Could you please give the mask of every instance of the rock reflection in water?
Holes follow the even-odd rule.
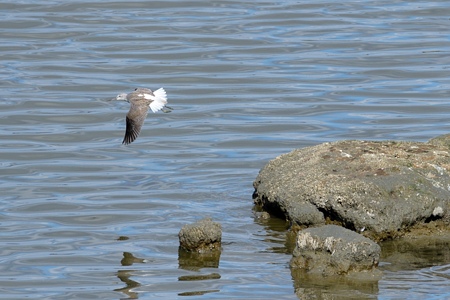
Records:
[[[221,251],[217,250],[204,253],[192,252],[185,251],[179,246],[179,268],[181,269],[198,272],[203,268],[218,268],[220,259]],[[218,273],[212,273],[208,274],[194,274],[186,275],[178,277],[178,281],[196,281],[217,280],[221,278],[221,275]],[[207,293],[220,292],[220,290],[212,289],[213,290],[190,291],[183,292],[178,294],[180,296],[188,296],[203,295]]]
[[[315,275],[307,274],[305,271],[297,269],[291,269],[291,273],[294,280],[295,293],[299,299],[305,300],[314,299],[376,299],[379,289],[378,286],[378,281],[381,277],[375,276],[369,272],[366,274],[362,272],[357,273],[357,276],[337,276],[323,277],[319,275]]]
[[[203,268],[218,268],[220,259],[221,251],[213,251],[204,253],[190,252],[184,251],[180,246],[178,253],[179,268],[184,270],[197,271]]]

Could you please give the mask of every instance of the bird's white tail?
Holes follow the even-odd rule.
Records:
[[[153,92],[154,96],[152,103],[150,103],[150,108],[154,113],[162,109],[167,103],[167,95],[164,89],[163,88],[159,88],[159,89]]]

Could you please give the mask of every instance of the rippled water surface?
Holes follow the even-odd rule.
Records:
[[[1,196],[0,201],[0,297],[7,299],[128,299],[175,298],[296,299],[307,294],[362,299],[444,299],[450,296],[449,252],[440,255],[423,248],[421,264],[414,269],[388,260],[382,280],[369,286],[341,285],[337,288],[298,280],[288,267],[292,245],[286,235],[287,224],[276,220],[260,220],[255,216],[252,201],[252,182],[260,169],[268,160],[293,149],[341,139],[384,139],[424,141],[449,131],[450,49],[450,1],[145,1],[7,1],[0,2],[0,38],[0,137]],[[223,250],[217,263],[194,266],[178,252],[178,233],[181,227],[207,216],[223,225]],[[129,104],[110,100],[119,93],[132,91],[135,87],[165,88],[174,111],[169,114],[149,114],[138,139],[131,145],[121,146]]]

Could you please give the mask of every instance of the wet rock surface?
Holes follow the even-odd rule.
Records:
[[[393,239],[430,222],[437,222],[443,226],[448,226],[450,219],[449,211],[450,207],[450,134],[436,138],[427,143],[415,142],[371,141],[339,141],[296,150],[273,159],[261,170],[254,183],[254,202],[267,212],[287,218],[294,225],[298,225],[302,228],[327,224],[336,224],[360,233],[375,240]]]
[[[371,240],[357,233],[336,225],[326,225],[316,228],[310,228],[299,231],[297,237],[296,246],[290,264],[291,267],[301,269],[311,274],[316,274],[324,276],[335,275],[346,275],[352,272],[371,271],[377,272],[376,267],[378,266],[381,250],[379,245]]]
[[[221,246],[222,229],[220,223],[214,222],[209,218],[205,218],[194,223],[183,226],[179,233],[180,248],[185,251],[201,253],[205,253],[214,250],[220,250]]]

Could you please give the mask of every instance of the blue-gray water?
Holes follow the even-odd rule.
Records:
[[[285,223],[255,219],[251,197],[253,181],[261,167],[269,160],[292,149],[340,139],[403,140],[424,141],[450,131],[449,114],[450,68],[450,1],[440,1],[151,1],[17,1],[7,0],[0,3],[0,168],[0,299],[172,299],[187,296],[202,299],[296,299],[300,288],[329,299],[447,299],[450,295],[450,264],[448,251],[440,256],[428,249],[416,254],[421,263],[412,267],[386,260],[383,278],[371,287],[306,285],[295,280],[288,266],[290,256]],[[178,232],[182,226],[208,216],[223,225],[223,249],[218,267],[184,268],[178,254]],[[136,87],[165,88],[174,111],[169,114],[150,114],[138,139],[130,146],[121,146],[128,103],[109,101],[120,92],[128,92]],[[122,261],[124,255],[137,257],[130,264]],[[197,275],[206,275],[196,280],[183,280]]]

